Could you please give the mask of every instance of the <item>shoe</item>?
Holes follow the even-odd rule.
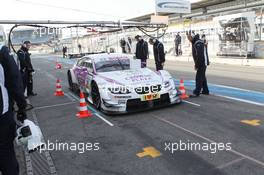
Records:
[[[188,97],[192,98],[196,98],[200,96],[201,95],[193,94]]]
[[[38,94],[33,92],[31,93],[29,93],[28,96],[36,96]]]

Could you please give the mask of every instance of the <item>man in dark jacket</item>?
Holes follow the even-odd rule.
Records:
[[[165,57],[164,46],[161,42],[156,39],[150,38],[149,41],[150,44],[153,45],[153,52],[155,60],[156,68],[157,71],[162,70],[163,70],[164,65],[165,61]]]
[[[179,56],[181,53],[181,37],[179,31],[176,36],[174,41],[175,43],[175,51],[177,56]]]
[[[136,49],[136,58],[141,60],[141,67],[144,68],[147,66],[147,60],[149,57],[148,44],[141,36],[137,35],[135,38],[137,42]]]
[[[63,52],[63,58],[68,57],[66,55],[67,51],[67,47],[65,46],[64,45],[62,50]]]
[[[0,96],[2,100],[0,102],[0,106],[1,110],[0,115],[0,172],[4,175],[19,175],[19,169],[17,160],[15,154],[13,142],[15,137],[16,128],[16,124],[14,119],[13,106],[15,101],[19,109],[17,119],[22,122],[26,119],[26,115],[25,110],[27,104],[24,97],[22,82],[21,75],[15,62],[12,56],[10,56],[9,50],[5,45],[0,48],[0,71],[1,81],[0,79],[1,89]]]
[[[122,53],[127,53],[126,50],[126,46],[127,44],[124,38],[123,37],[120,41],[120,46],[122,50]]]
[[[202,94],[209,95],[209,91],[207,83],[206,72],[207,67],[209,64],[209,60],[207,56],[206,55],[204,42],[201,40],[199,34],[197,34],[192,37],[188,37],[192,44],[192,49],[193,57],[195,65],[196,75],[196,87],[194,91],[193,90],[193,95],[190,97],[196,97],[200,96],[202,90]]]
[[[27,87],[27,96],[33,96],[37,95],[37,94],[33,92],[33,77],[34,69],[32,65],[30,55],[29,50],[31,46],[31,45],[30,41],[25,41],[23,45],[22,45],[20,49],[17,53],[18,58],[20,65],[20,71],[22,75],[23,83],[24,87],[24,91]]]

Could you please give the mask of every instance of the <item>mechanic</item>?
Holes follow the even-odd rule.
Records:
[[[207,42],[206,36],[207,35],[203,34],[201,40],[203,41],[205,48],[204,46],[205,52],[205,59],[207,59],[208,63],[207,61],[208,65],[210,64],[209,60],[208,51],[208,40]]]
[[[9,49],[5,46],[1,45],[0,48],[0,89],[1,87],[0,96],[1,100],[0,101],[0,172],[2,172],[2,175],[19,175],[19,166],[16,157],[13,143],[16,133],[16,124],[14,119],[13,106],[15,101],[18,107],[18,112],[17,119],[23,123],[24,119],[26,119],[26,114],[25,110],[27,105],[24,95],[23,90],[22,78],[14,59],[10,56]]]
[[[174,41],[175,43],[175,48],[176,56],[178,56],[182,54],[181,51],[182,53],[181,48],[181,37],[179,31],[176,36]]]
[[[29,50],[31,46],[31,45],[30,41],[25,41],[18,52],[17,53],[18,59],[20,63],[20,71],[22,75],[23,82],[24,88],[24,92],[27,88],[27,96],[36,96],[37,94],[33,92],[33,77],[34,69],[32,65]]]
[[[63,46],[63,50],[62,48],[63,54],[63,58],[67,57],[66,52],[67,54],[67,46]]]
[[[164,46],[161,42],[156,39],[152,38],[150,38],[149,41],[150,44],[153,45],[153,51],[155,60],[156,68],[157,71],[162,70],[163,70],[164,65],[165,61],[165,57]]]
[[[123,37],[120,41],[120,46],[122,50],[122,53],[127,53],[126,50],[126,46],[127,44],[124,38]]]
[[[127,40],[128,40],[127,46],[128,50],[128,53],[131,53],[132,40],[129,36]]]
[[[135,35],[136,42],[137,40],[136,51],[136,58],[141,60],[141,68],[145,68],[147,65],[147,60],[149,57],[148,44],[141,36],[137,35],[136,37]]]
[[[82,52],[82,45],[80,44],[78,44],[79,53],[81,54]]]
[[[192,52],[195,65],[194,67],[196,71],[196,87],[193,92],[193,95],[189,96],[192,97],[199,97],[201,93],[201,89],[202,90],[202,94],[207,95],[209,95],[209,91],[207,83],[206,72],[207,67],[209,64],[209,59],[205,51],[205,45],[203,41],[201,40],[200,39],[200,35],[198,34],[195,35],[190,33],[186,35],[192,44]]]

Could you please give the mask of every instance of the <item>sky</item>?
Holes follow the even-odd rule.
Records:
[[[1,8],[1,13],[0,20],[48,20],[87,21],[115,21],[128,19],[139,16],[154,12],[155,6],[155,0],[0,0],[1,4],[6,8]],[[199,0],[191,0],[192,3]]]

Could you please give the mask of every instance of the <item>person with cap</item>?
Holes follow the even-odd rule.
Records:
[[[141,36],[137,35],[135,38],[137,42],[136,47],[136,54],[135,52],[136,58],[141,60],[141,68],[145,68],[147,65],[147,60],[149,57],[148,44]]]
[[[179,31],[176,36],[174,41],[175,43],[175,48],[176,56],[179,56],[181,53],[181,37]]]
[[[201,35],[192,33],[191,35],[190,31],[187,35],[188,40],[192,43],[192,52],[195,66],[194,67],[195,71],[196,69],[196,87],[193,91],[193,95],[189,96],[192,97],[199,97],[201,93],[205,95],[209,95],[209,91],[207,83],[206,72],[207,67],[209,64],[209,60],[207,55],[206,54],[205,50],[205,46],[204,42],[200,39],[200,36]]]
[[[31,45],[30,41],[25,41],[18,52],[17,53],[20,69],[20,71],[22,75],[23,82],[24,88],[24,92],[27,88],[27,96],[36,96],[37,94],[33,92],[33,77],[34,69],[32,65],[29,50],[31,46]]]
[[[156,70],[159,71],[159,70],[163,70],[164,65],[165,61],[165,57],[164,46],[161,42],[156,39],[152,38],[150,38],[149,41],[150,44],[153,45],[153,50],[156,67]]]
[[[24,95],[23,91],[23,87],[21,75],[14,59],[10,54],[9,50],[4,44],[0,46],[0,99],[1,97],[0,104],[0,172],[4,175],[19,175],[19,166],[16,157],[13,144],[16,133],[16,123],[14,119],[14,114],[13,109],[14,103],[15,101],[18,107],[17,118],[22,123],[27,117],[25,110],[27,105]]]

